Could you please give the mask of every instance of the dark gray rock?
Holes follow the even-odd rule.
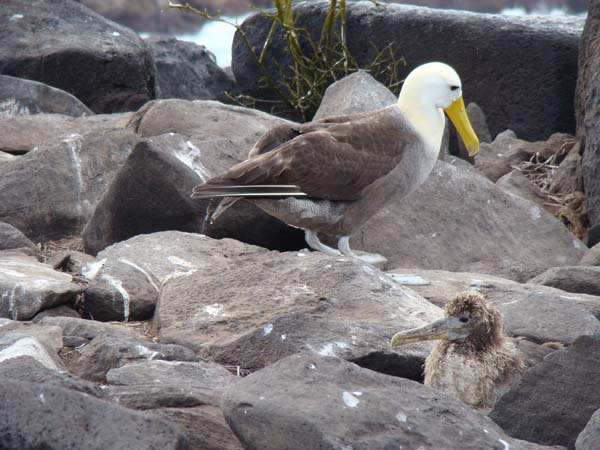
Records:
[[[112,336],[98,336],[82,347],[78,347],[78,356],[67,363],[70,371],[87,380],[100,382],[104,382],[106,374],[109,370],[133,362],[143,360],[188,361],[198,361],[193,351],[180,345],[160,344],[138,337]]]
[[[225,257],[229,252],[227,242],[205,239],[216,251],[206,257],[202,269],[172,279],[162,285],[160,300],[154,317],[160,341],[186,345],[210,359],[224,365],[252,369],[262,368],[288,355],[302,351],[360,361],[364,366],[376,365],[379,358],[387,359],[387,365],[398,366],[398,372],[417,379],[421,376],[421,365],[431,348],[427,342],[401,348],[401,352],[387,352],[389,339],[395,331],[422,325],[439,317],[441,311],[417,295],[408,295],[380,271],[347,258],[328,257],[318,252],[256,252],[249,245],[237,255]]]
[[[75,133],[57,141],[52,145],[44,145],[25,155],[0,165],[0,219],[18,228],[28,237],[37,241],[47,241],[79,234],[85,222],[90,216],[101,194],[106,188],[138,140],[137,136],[129,130],[111,129],[110,121],[107,129],[91,131],[82,135]]]
[[[155,70],[150,51],[139,36],[130,30],[106,19],[77,2],[62,0],[38,0],[28,3],[26,8],[20,0],[5,0],[3,4],[0,20],[0,74],[35,80],[71,93],[96,113],[127,111],[135,110],[154,97]]]
[[[327,117],[327,116],[349,114],[370,111],[386,107],[397,102],[397,97],[387,88],[376,80],[367,72],[362,70],[352,74],[333,84],[328,87],[325,92],[319,108],[315,114],[313,121]]]
[[[566,195],[571,194],[577,191],[583,192],[584,188],[582,168],[582,157],[581,153],[583,149],[579,141],[574,145],[572,145],[565,158],[560,163],[553,175],[551,184],[549,190],[553,193]]]
[[[3,155],[26,153],[38,148],[48,148],[76,134],[83,135],[97,130],[103,134],[110,130],[115,130],[124,128],[131,117],[131,113],[122,113],[120,114],[102,114],[75,118],[56,114],[43,114],[20,116],[9,116],[0,120],[0,149]]]
[[[32,322],[37,323],[45,317],[62,317],[81,318],[78,312],[66,305],[62,305],[57,307],[52,308],[42,311],[37,314],[32,318]]]
[[[551,286],[568,292],[589,294],[594,295],[600,295],[600,267],[596,266],[567,266],[565,267],[554,267],[547,270],[541,274],[529,280],[529,283]]]
[[[574,237],[565,226],[549,213],[531,202],[504,192],[484,177],[462,167],[438,161],[431,174],[422,186],[407,198],[393,199],[351,238],[351,245],[358,249],[381,254],[388,258],[388,268],[407,267],[488,273],[520,281],[524,281],[540,273],[549,267],[576,264],[586,250],[584,244]]]
[[[156,66],[156,78],[158,89],[158,98],[177,98],[191,100],[201,99],[208,100],[218,100],[222,101],[227,99],[225,92],[232,92],[235,86],[233,81],[217,63],[215,56],[203,46],[191,42],[181,41],[172,37],[153,37],[145,40],[151,50]]]
[[[0,447],[14,449],[38,449],[71,448],[97,450],[130,450],[139,449],[184,450],[189,448],[187,438],[184,431],[172,422],[141,412],[133,411],[73,390],[51,385],[4,379],[0,385],[0,401],[6,410],[12,413],[4,415],[0,435]]]
[[[3,256],[0,260],[0,316],[17,320],[26,320],[30,319],[41,310],[49,308],[66,303],[71,300],[86,288],[82,285],[74,283],[71,275],[56,271],[50,266],[39,262],[34,258],[26,255],[12,254]]]
[[[490,420],[457,400],[410,380],[382,375],[336,358],[300,354],[291,356],[241,380],[226,392],[223,403],[223,410],[226,418],[245,448],[256,450],[342,449],[369,450],[375,449],[420,448],[479,450],[485,448],[538,449],[547,448],[512,439]]]
[[[101,273],[93,277],[90,284],[84,294],[84,306],[87,313],[96,320],[107,321],[115,321],[144,320],[152,318],[159,295],[159,289],[160,283],[158,279],[136,264],[126,259],[111,260],[111,266],[102,266]]]
[[[504,316],[505,331],[509,336],[526,338],[539,344],[550,342],[560,342],[569,344],[581,335],[592,335],[600,332],[600,297],[582,294],[573,294],[550,287],[532,284],[522,284],[499,277],[477,273],[467,273],[439,271],[406,268],[397,270],[402,273],[412,273],[430,283],[422,286],[410,286],[414,291],[436,305],[443,307],[452,297],[452,293],[475,289],[484,294],[487,300],[497,306]]]
[[[562,18],[489,15],[474,14],[460,11],[447,11],[393,4],[382,6],[367,2],[347,4],[347,46],[358,63],[364,66],[373,60],[377,47],[381,49],[393,41],[396,52],[409,63],[399,68],[398,79],[403,79],[415,67],[428,61],[443,61],[455,67],[463,80],[465,101],[476,102],[486,113],[492,137],[509,127],[525,140],[544,140],[553,132],[574,132],[573,102],[577,70],[577,52],[583,19],[570,17]],[[232,49],[232,66],[237,80],[243,91],[264,99],[266,93],[257,89],[260,74],[240,36],[236,34]],[[295,12],[299,14],[298,25],[312,31],[317,39],[326,16],[328,2],[307,2],[296,5]],[[251,45],[261,49],[270,28],[269,19],[257,13],[243,23]],[[282,32],[277,32],[267,53],[266,61],[277,60],[282,67],[287,67],[290,61],[285,58],[287,48],[282,38]],[[277,72],[273,64],[267,64],[268,71],[277,79]]]
[[[600,266],[600,244],[596,244],[583,256],[578,265],[593,266]]]
[[[550,354],[542,362],[525,373],[519,382],[511,386],[508,392],[499,399],[489,416],[511,436],[547,445],[562,445],[570,449],[574,448],[578,434],[583,430],[591,416],[600,406],[600,391],[598,387],[597,372],[600,365],[600,333],[593,336],[583,336],[578,338],[571,347]]]
[[[576,441],[575,446],[576,450],[594,450],[600,448],[600,409],[594,413],[584,429],[579,435]]]
[[[521,197],[532,202],[537,204],[542,207],[544,203],[549,201],[549,196],[545,194],[540,188],[535,185],[520,171],[515,169],[498,179],[495,184],[500,188],[505,191]]]
[[[0,75],[0,117],[4,117],[12,115],[24,115],[44,113],[60,114],[68,116],[76,117],[93,114],[92,111],[74,96],[60,89],[54,88],[43,83],[25,79],[4,75]]]
[[[33,242],[26,237],[23,233],[13,226],[7,223],[0,222],[0,250],[21,249],[33,251],[37,251],[37,248]]]
[[[256,139],[271,126],[285,121],[262,113],[243,108],[228,106],[216,102],[198,101],[165,100],[154,103],[138,113],[132,121],[132,127],[140,134],[151,138],[134,151],[104,196],[86,227],[83,234],[86,251],[95,253],[112,244],[140,234],[169,230],[199,232],[217,238],[229,237],[253,244],[281,250],[301,248],[305,246],[302,233],[273,218],[252,205],[241,201],[230,209],[215,223],[210,223],[210,215],[219,203],[217,199],[197,201],[190,198],[192,188],[213,175],[220,173],[245,158]]]
[[[597,124],[600,119],[600,104],[597,98],[600,81],[600,0],[590,0],[585,26],[581,38],[575,103],[577,126],[577,135],[583,147],[583,175],[588,204],[588,214],[591,227],[600,225],[600,135]]]

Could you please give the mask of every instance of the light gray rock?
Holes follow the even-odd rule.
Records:
[[[52,308],[42,311],[37,314],[32,318],[32,322],[37,323],[45,317],[60,317],[81,318],[78,312],[66,305],[62,305],[57,307]]]
[[[485,448],[538,449],[549,448],[516,440],[510,437],[489,419],[455,399],[413,381],[377,373],[336,358],[301,354],[291,356],[241,380],[226,392],[223,404],[223,411],[229,423],[245,448],[266,450],[335,449],[352,448],[356,450],[416,448],[479,450]]]
[[[107,129],[90,131],[83,134],[75,133],[57,140],[51,145],[45,144],[27,154],[7,163],[0,165],[0,219],[18,228],[28,237],[37,241],[45,241],[59,239],[79,233],[94,209],[99,197],[109,184],[117,171],[132,150],[139,137],[129,130],[110,129],[110,125]],[[0,121],[0,127],[4,121]]]
[[[441,311],[417,295],[407,294],[379,270],[347,258],[328,257],[318,252],[257,252],[248,247],[234,257],[222,258],[223,250],[214,252],[212,257],[206,258],[205,267],[187,275],[171,279],[163,285],[160,300],[154,317],[160,341],[186,345],[212,360],[225,365],[239,366],[243,369],[259,369],[295,352],[306,351],[322,355],[334,355],[369,366],[386,357],[388,365],[395,365],[399,372],[418,379],[421,375],[421,365],[432,346],[426,342],[403,347],[399,353],[387,352],[390,336],[398,330],[422,325],[441,316]],[[210,246],[219,246],[222,241],[212,241]]]
[[[522,284],[506,279],[485,274],[422,270],[410,268],[397,269],[401,273],[411,273],[421,277],[431,284],[422,286],[410,286],[414,291],[436,305],[443,307],[456,293],[472,289],[480,291],[489,301],[497,306],[504,316],[505,331],[509,336],[526,338],[540,344],[551,342],[571,343],[580,335],[592,335],[600,332],[600,297],[582,294],[573,294],[550,287],[531,284]]]
[[[578,265],[593,266],[600,266],[600,244],[597,244],[591,248],[582,258],[578,264]]]
[[[335,115],[351,114],[370,111],[386,107],[397,102],[397,97],[387,88],[376,80],[366,71],[360,70],[330,85],[326,90],[320,105],[313,119],[316,120]]]
[[[393,199],[350,239],[353,248],[381,254],[388,258],[388,268],[402,266],[407,267],[488,273],[520,281],[524,281],[540,273],[549,267],[576,264],[586,250],[584,244],[574,237],[565,226],[549,213],[528,201],[504,192],[484,177],[464,168],[438,161],[430,176],[420,188],[405,199]]]
[[[68,116],[77,117],[87,115],[93,115],[92,111],[74,96],[60,89],[54,88],[45,84],[31,80],[4,75],[0,75],[0,118],[12,115],[26,115],[43,113],[60,114]]]
[[[575,446],[576,450],[592,450],[600,448],[600,408],[591,417],[583,431],[579,435],[576,441]]]
[[[142,412],[134,411],[94,397],[84,393],[52,385],[3,379],[0,385],[0,401],[10,414],[4,416],[2,431],[0,435],[0,447],[14,449],[37,448],[71,448],[97,450],[134,450],[138,449],[185,450],[189,449],[187,438],[183,429],[172,422]]]
[[[547,270],[541,274],[529,280],[529,283],[554,287],[568,292],[577,293],[582,293],[599,296],[600,294],[600,267],[596,266],[568,266],[564,267],[555,267]]]
[[[520,171],[515,169],[499,178],[495,184],[500,188],[505,191],[521,197],[532,202],[537,204],[542,208],[544,203],[549,201],[549,196],[545,194],[535,185]]]
[[[582,336],[575,341],[574,345],[549,355],[539,364],[531,369],[499,399],[489,416],[493,420],[512,436],[546,445],[562,445],[571,449],[575,447],[575,441],[592,415],[600,406],[600,392],[598,388],[597,371],[600,364],[600,334],[593,336]]]
[[[73,282],[71,275],[56,271],[50,266],[39,262],[34,258],[29,256],[16,254],[4,255],[0,254],[0,316],[17,320],[28,320],[42,310],[66,303],[84,290],[84,286]]]

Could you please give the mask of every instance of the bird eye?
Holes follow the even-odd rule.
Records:
[[[468,322],[469,318],[467,317],[460,317],[459,320],[460,322],[464,323]]]
[[[455,91],[459,89],[461,87],[457,86],[452,86],[449,88],[453,91]]]

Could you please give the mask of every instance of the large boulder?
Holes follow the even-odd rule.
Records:
[[[23,115],[43,113],[50,113],[59,114],[76,117],[93,114],[92,111],[74,96],[60,89],[54,88],[43,83],[25,79],[4,75],[0,75],[0,117],[12,115]]]
[[[530,450],[548,448],[512,439],[490,420],[457,400],[413,381],[377,373],[336,358],[314,355],[293,355],[241,380],[227,391],[223,403],[223,411],[232,428],[246,448],[265,450],[344,449],[364,450],[405,448],[460,449],[464,450],[497,449]]]
[[[600,80],[600,0],[590,0],[588,13],[584,30],[581,37],[577,83],[576,104],[577,134],[584,147],[583,156],[583,173],[585,189],[588,201],[588,213],[590,225],[600,227],[600,133],[597,126],[600,115],[600,103],[597,98]]]
[[[592,335],[600,332],[600,297],[582,294],[574,294],[550,287],[531,284],[522,284],[506,279],[486,274],[411,269],[407,270],[426,283],[409,287],[434,304],[443,307],[452,297],[454,293],[474,289],[484,294],[487,300],[497,306],[504,316],[505,332],[510,336],[529,339],[537,343],[558,342],[569,344],[581,335]],[[407,268],[400,271],[406,273]]]
[[[392,41],[397,55],[403,57],[408,64],[399,68],[398,79],[403,79],[415,67],[428,61],[443,61],[455,67],[462,78],[465,100],[475,102],[485,111],[492,136],[508,128],[512,129],[522,138],[528,140],[546,139],[552,132],[573,132],[575,127],[573,109],[579,39],[584,19],[575,17],[540,17],[485,15],[456,11],[445,11],[395,4],[383,6],[369,2],[347,4],[347,47],[358,63],[364,67],[374,59],[376,52]],[[233,70],[237,81],[245,92],[262,99],[270,92],[258,89],[261,73],[252,58],[242,37],[237,32],[232,49]],[[297,25],[312,31],[317,39],[326,17],[329,2],[306,2],[296,5],[294,12],[299,15]],[[274,79],[278,80],[278,67],[288,67],[287,45],[279,28],[273,37],[265,58],[266,68]],[[270,29],[270,18],[257,13],[243,23],[251,47],[262,49]]]
[[[600,293],[600,267],[596,266],[568,266],[564,267],[557,267],[551,268],[539,275],[529,280],[529,283],[551,286],[568,292],[579,293],[584,293],[598,296]]]
[[[37,0],[25,3],[18,0],[5,0],[0,15],[0,73],[7,75],[35,80],[63,90],[72,94],[97,113],[135,110],[154,97],[155,69],[150,51],[139,36],[130,30],[104,18],[79,3],[68,0]]]
[[[181,41],[172,37],[151,37],[145,40],[150,48],[156,65],[157,74],[158,98],[176,98],[190,100],[202,99],[209,100],[227,100],[226,91],[231,92],[234,87],[234,82],[216,62],[215,56],[203,46],[198,45],[192,42]]]
[[[576,441],[575,446],[576,450],[592,450],[600,448],[600,409],[594,413],[584,429],[579,435]]]
[[[0,385],[0,400],[4,409],[11,412],[4,415],[0,435],[0,447],[14,449],[49,448],[72,448],[96,450],[152,449],[185,450],[189,448],[185,432],[178,426],[169,421],[141,412],[131,410],[93,397],[84,393],[52,385],[2,378]]]
[[[408,267],[489,273],[523,282],[553,266],[576,264],[585,251],[585,245],[572,235],[565,226],[549,213],[537,205],[500,189],[484,177],[462,167],[438,161],[430,176],[420,188],[405,199],[394,199],[372,218],[355,236],[350,243],[358,249],[379,253],[388,258],[388,268]]]
[[[112,180],[118,168],[122,165],[138,139],[131,130],[108,128],[110,129],[97,129],[84,134],[74,133],[51,143],[42,145],[25,155],[0,165],[0,219],[18,228],[29,238],[35,241],[45,241],[58,239],[80,233],[86,221],[90,216],[102,193]]]
[[[20,249],[33,252],[37,251],[35,244],[31,241],[18,229],[8,223],[0,222],[0,251],[5,250]]]
[[[513,437],[547,445],[563,445],[573,450],[578,434],[583,430],[591,416],[600,406],[600,391],[598,387],[597,375],[600,364],[600,333],[593,336],[583,336],[577,339],[574,344],[566,349],[555,352],[549,355],[539,364],[531,369],[501,397],[490,414],[492,419]]]
[[[204,267],[170,280],[163,285],[154,318],[160,341],[188,346],[213,361],[252,370],[264,367],[288,355],[302,351],[323,355],[339,356],[373,368],[380,359],[386,359],[388,366],[397,366],[399,371],[418,380],[421,376],[421,364],[432,348],[427,342],[404,347],[397,353],[387,351],[391,335],[399,330],[420,326],[441,316],[442,312],[419,296],[407,294],[382,272],[353,260],[326,256],[318,252],[258,252],[249,246],[242,246],[240,253],[225,258],[221,255],[231,244],[205,238],[207,249],[214,248],[214,253],[204,252]]]
[[[51,266],[38,262],[35,258],[19,254],[0,254],[0,317],[22,320],[28,320],[41,310],[65,303],[71,300],[85,289],[84,285],[74,283],[71,275],[56,271]]]

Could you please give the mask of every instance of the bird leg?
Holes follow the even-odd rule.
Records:
[[[305,239],[310,248],[314,250],[319,251],[327,255],[332,256],[341,256],[341,252],[337,250],[322,243],[319,239],[317,233],[309,230],[305,230]]]
[[[351,258],[357,259],[368,264],[386,263],[387,259],[383,256],[378,254],[364,254],[359,256],[355,254],[351,249],[349,245],[350,236],[342,236],[338,241],[338,249],[342,254]]]

